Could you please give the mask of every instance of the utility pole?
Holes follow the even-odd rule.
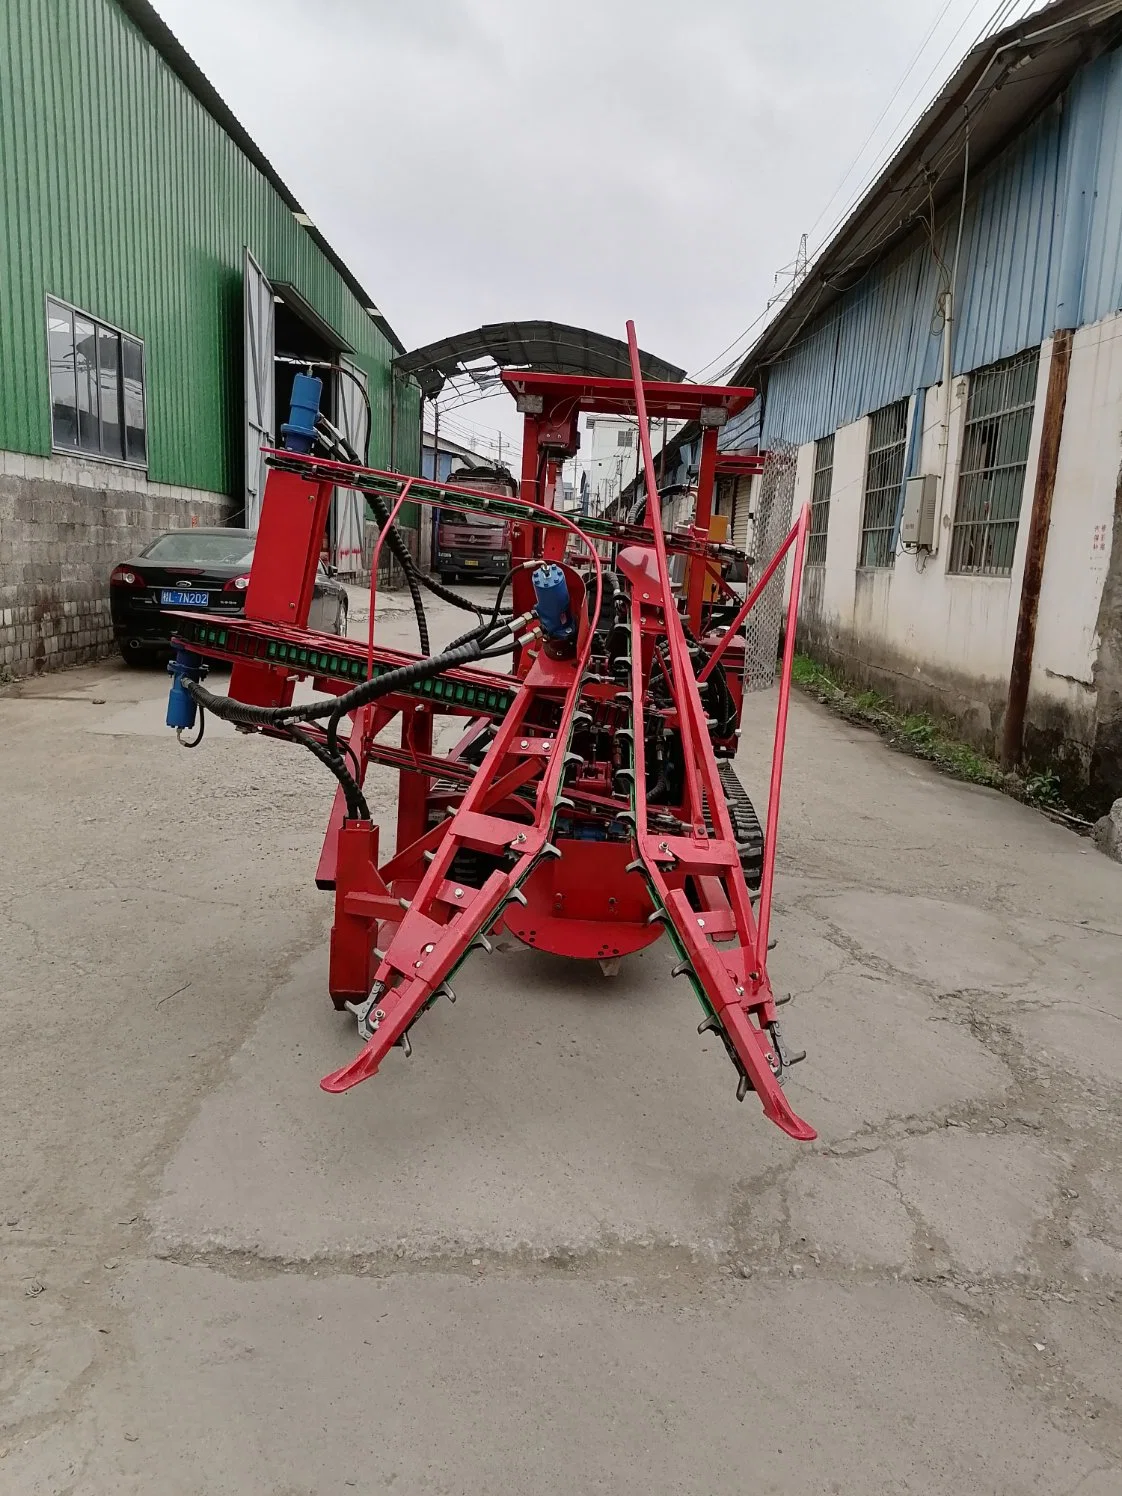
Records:
[[[500,429],[498,436],[498,465],[502,467],[502,432]]]

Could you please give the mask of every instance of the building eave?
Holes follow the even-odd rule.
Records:
[[[1122,0],[1058,0],[1032,16],[985,39],[967,55],[841,227],[811,265],[805,277],[740,362],[731,382],[763,384],[763,372],[809,324],[838,300],[871,267],[917,231],[921,215],[941,209],[960,192],[967,149],[973,178],[1062,93],[1080,68],[1122,40]]]
[[[298,222],[352,293],[379,332],[388,340],[397,354],[404,353],[404,346],[369,294],[320,232],[272,165],[148,0],[115,0],[120,8],[243,154],[271,184]]]

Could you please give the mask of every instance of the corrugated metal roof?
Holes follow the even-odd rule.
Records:
[[[1122,309],[1122,50],[1116,48],[1084,66],[1061,95],[976,177],[971,173],[959,257],[952,364],[954,374],[969,371],[1038,344],[1058,326],[1079,326]],[[959,209],[951,200],[929,236],[926,225],[867,269],[829,308],[749,367],[766,370],[764,440],[809,441],[941,378],[941,299],[955,254]]]
[[[127,15],[239,149],[267,179],[307,233],[362,305],[371,319],[397,352],[403,352],[405,347],[377,308],[377,304],[315,226],[270,162],[237,119],[221,97],[148,0],[114,0],[120,9]]]
[[[373,420],[371,457],[385,466],[393,455],[403,467],[419,462],[419,399],[416,387],[391,377],[392,347],[361,301],[294,216],[289,203],[115,0],[4,0],[0,5],[0,288],[0,449],[49,454],[52,437],[45,296],[57,298],[144,341],[149,476],[154,480],[218,492],[240,491],[244,471],[242,275],[247,244],[273,280],[295,286],[337,345],[350,348],[368,376]]]
[[[626,342],[587,329],[549,321],[535,320],[486,325],[440,340],[396,358],[397,371],[417,377],[427,398],[437,395],[446,380],[480,360],[489,359],[496,368],[522,368],[562,374],[629,377],[630,359]],[[675,383],[685,379],[685,370],[640,350],[640,363],[644,379]]]
[[[919,222],[958,198],[968,140],[972,174],[984,168],[1052,102],[1085,64],[1115,45],[1122,36],[1122,0],[1059,0],[1031,17],[984,40],[971,51],[832,240],[814,262],[804,280],[744,358],[732,382],[760,384],[758,371],[861,280],[869,269],[913,233]]]

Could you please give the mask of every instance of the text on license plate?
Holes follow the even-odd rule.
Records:
[[[209,593],[205,591],[187,591],[172,589],[161,591],[160,600],[162,605],[176,607],[206,607],[209,602]]]
[[[479,566],[479,561],[474,558],[465,558],[465,564],[470,567],[471,566]]]

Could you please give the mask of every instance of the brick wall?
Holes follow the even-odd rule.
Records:
[[[66,457],[41,458],[0,452],[0,669],[20,676],[92,660],[107,653],[113,645],[107,579],[113,566],[136,553],[162,530],[179,526],[218,524],[228,521],[234,503],[226,496],[149,482],[143,472]]]

